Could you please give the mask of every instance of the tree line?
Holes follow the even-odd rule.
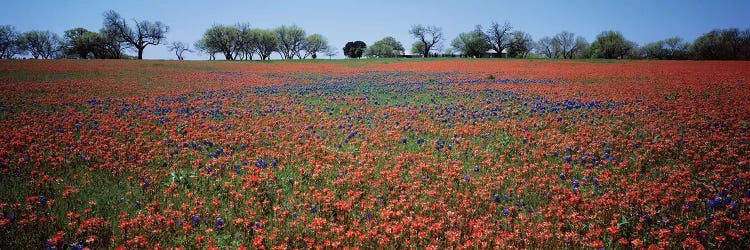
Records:
[[[673,37],[640,46],[636,43],[628,40],[618,31],[603,31],[590,43],[584,38],[568,31],[563,31],[553,36],[546,36],[534,41],[531,35],[523,31],[514,29],[509,22],[502,23],[492,22],[486,29],[477,24],[473,30],[460,33],[449,43],[449,47],[443,51],[442,45],[446,40],[442,28],[432,25],[413,25],[408,32],[415,41],[408,52],[400,42],[389,36],[375,42],[369,48],[364,41],[350,41],[343,46],[343,54],[349,58],[383,58],[405,56],[420,56],[505,57],[522,58],[535,57],[555,59],[576,59],[599,58],[611,59],[724,60],[750,60],[750,29],[716,29],[704,34],[691,43],[679,37]],[[10,25],[0,25],[0,59],[7,59],[22,55],[29,55],[37,59],[63,58],[106,59],[143,58],[143,52],[149,46],[157,46],[166,43],[166,36],[170,27],[159,21],[133,20],[129,21],[113,10],[103,13],[103,26],[97,32],[78,27],[65,31],[62,37],[50,31],[35,30],[20,32]],[[214,25],[205,31],[201,39],[191,45],[177,40],[165,45],[180,60],[184,59],[185,51],[208,55],[209,60],[215,60],[218,53],[226,60],[253,60],[257,54],[258,60],[268,60],[274,52],[284,59],[315,59],[321,54],[331,57],[339,54],[322,34],[308,34],[305,30],[295,25],[288,26],[284,25],[271,29],[252,28],[246,22],[233,25]],[[136,56],[129,56],[126,51],[136,52]]]

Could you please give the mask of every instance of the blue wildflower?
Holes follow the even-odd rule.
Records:
[[[200,222],[200,218],[196,215],[192,215],[191,218],[192,223],[195,227],[199,226],[201,221]]]
[[[510,215],[510,211],[506,208],[505,207],[502,211],[503,215],[507,216]]]
[[[265,159],[259,158],[256,162],[255,166],[259,168],[264,168],[268,167],[268,163],[264,160]]]
[[[85,246],[84,245],[77,242],[75,243],[73,243],[69,245],[69,248],[72,250],[83,250]]]
[[[310,209],[310,212],[313,213],[317,213],[318,211],[318,207],[316,205],[312,205]]]
[[[572,156],[570,155],[566,155],[564,158],[567,163],[570,163],[572,159]]]
[[[224,224],[225,224],[223,219],[219,217],[218,217],[215,222],[215,229],[219,231],[223,229],[224,228]]]
[[[473,171],[473,172],[478,173],[479,171],[479,167],[478,166],[474,166]]]
[[[561,174],[560,172],[559,177],[561,180],[565,180],[566,178],[566,177],[562,172]]]
[[[47,200],[45,196],[41,195],[38,198],[38,200],[40,204],[41,207],[46,207],[47,205]]]
[[[495,203],[499,203],[501,200],[500,196],[496,194],[494,195],[493,196],[493,200]]]
[[[139,201],[135,201],[135,205],[136,209],[141,209],[141,202]]]

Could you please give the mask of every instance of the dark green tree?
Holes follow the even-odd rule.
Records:
[[[358,58],[362,57],[363,54],[367,47],[367,45],[362,41],[356,41],[354,42],[350,42],[346,43],[344,48],[343,49],[344,55],[350,58]]]

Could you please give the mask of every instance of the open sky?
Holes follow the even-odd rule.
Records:
[[[330,0],[223,1],[219,0],[130,0],[126,1],[72,0],[11,0],[2,4],[0,11],[0,25],[10,24],[20,31],[47,30],[60,34],[71,28],[80,27],[95,31],[102,27],[103,13],[111,8],[127,19],[161,21],[170,26],[168,40],[192,43],[201,38],[206,29],[215,24],[248,23],[255,28],[273,28],[283,25],[295,24],[305,29],[308,34],[319,33],[326,37],[331,45],[339,50],[338,57],[342,57],[341,49],[347,41],[361,40],[369,45],[386,36],[393,36],[408,49],[415,40],[407,32],[413,24],[435,25],[443,28],[445,39],[442,46],[446,49],[458,33],[472,30],[477,23],[487,27],[493,21],[510,22],[515,29],[527,32],[536,40],[566,30],[582,36],[590,42],[603,30],[620,30],[626,38],[641,45],[676,35],[690,41],[715,28],[750,28],[750,1],[744,0],[566,0],[488,1],[470,0]],[[174,55],[163,45],[145,48],[144,59],[175,59]],[[206,55],[188,54],[186,59],[207,59]]]

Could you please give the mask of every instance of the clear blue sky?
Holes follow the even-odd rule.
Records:
[[[171,27],[167,39],[192,43],[200,38],[205,30],[213,24],[231,24],[246,22],[257,28],[272,28],[282,25],[295,24],[305,29],[309,34],[318,33],[326,36],[333,47],[341,49],[347,41],[362,40],[369,45],[385,36],[393,36],[408,49],[415,40],[408,35],[408,30],[412,24],[427,24],[442,27],[446,38],[442,48],[447,48],[450,42],[458,33],[471,30],[477,23],[487,27],[492,21],[509,22],[517,29],[530,33],[534,39],[553,35],[564,30],[583,36],[590,42],[602,31],[611,29],[621,31],[627,39],[634,41],[640,45],[673,36],[679,36],[689,41],[714,28],[750,28],[750,0],[719,0],[715,1],[683,0],[572,0],[538,1],[413,0],[323,1],[306,0],[248,1],[171,0],[153,1],[140,0],[120,1],[76,0],[11,0],[2,4],[0,11],[0,24],[14,25],[18,31],[39,30],[49,30],[61,35],[65,30],[80,27],[95,31],[102,27],[102,13],[112,8],[126,18],[153,21],[160,20]],[[174,59],[174,55],[167,50],[165,45],[147,47],[144,53],[145,59]],[[189,54],[186,59],[204,59],[208,57]]]

